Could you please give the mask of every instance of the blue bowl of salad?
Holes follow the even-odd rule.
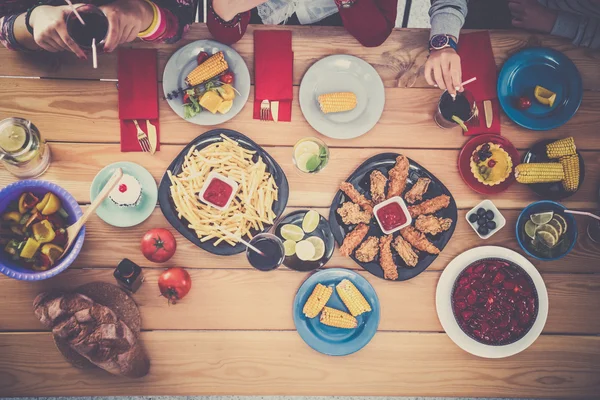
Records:
[[[61,187],[50,182],[35,180],[22,180],[9,185],[0,190],[0,272],[11,278],[19,280],[36,281],[47,279],[59,274],[70,266],[80,252],[84,241],[85,227],[81,229],[71,249],[60,259],[67,241],[66,228],[77,221],[84,214],[74,197]]]

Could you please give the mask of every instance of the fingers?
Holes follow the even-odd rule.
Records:
[[[433,66],[429,59],[425,64],[424,71],[424,75],[426,80],[429,85],[433,86],[437,86],[437,85],[434,80],[433,73]]]
[[[113,51],[119,44],[121,39],[122,31],[121,31],[119,22],[115,19],[111,20],[109,18],[109,28],[107,36],[104,47],[104,51],[109,53]]]
[[[452,85],[455,90],[459,92],[463,92],[465,90],[462,86],[462,75],[461,62],[459,57],[455,57],[451,62],[450,67],[450,72],[452,79]]]
[[[72,52],[76,54],[78,58],[83,59],[87,59],[87,57],[83,50],[80,48],[70,36],[67,31],[66,26],[65,26],[58,29],[57,32],[64,44],[67,50]]]
[[[435,81],[438,87],[443,90],[446,90],[446,87],[443,76],[441,64],[438,64],[433,67],[433,69],[435,80]]]
[[[456,94],[456,90],[453,84],[452,77],[450,69],[450,65],[449,61],[445,63],[444,63],[442,67],[442,73],[446,90],[453,96],[457,95]]]
[[[510,11],[513,18],[518,18],[523,16],[524,14],[524,8],[521,3],[512,2],[508,2],[508,7]]]
[[[132,26],[128,33],[128,34],[123,36],[123,43],[128,43],[133,41],[136,39],[139,32],[139,30],[136,26]]]

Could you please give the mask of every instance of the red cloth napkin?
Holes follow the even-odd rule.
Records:
[[[137,120],[141,128],[147,133],[146,120],[150,121],[157,129],[157,152],[160,147],[160,137],[158,103],[158,87],[157,54],[157,49],[118,49],[118,102],[121,133],[121,152],[142,151],[137,138],[137,132],[133,120]]]
[[[475,99],[479,110],[479,125],[475,125],[471,122],[467,123],[469,130],[463,134],[469,136],[487,133],[500,134],[501,123],[500,118],[501,112],[499,103],[497,97],[497,71],[490,38],[488,31],[483,31],[461,35],[459,45],[458,53],[461,57],[462,73],[463,82],[477,76],[477,80],[467,85],[464,90],[471,92]],[[491,100],[493,112],[493,120],[490,128],[487,128],[485,119],[484,100]]]
[[[291,122],[291,112],[293,96],[293,66],[292,35],[291,31],[257,30],[254,34],[254,48],[255,56],[254,60],[255,88],[254,110],[253,115],[254,119],[260,119],[260,105],[263,100],[279,101],[279,121]]]

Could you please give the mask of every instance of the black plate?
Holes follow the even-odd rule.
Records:
[[[296,255],[290,256],[286,256],[283,264],[290,269],[302,272],[312,271],[323,267],[332,257],[335,246],[334,237],[327,219],[320,215],[320,221],[315,231],[305,235],[305,239],[312,236],[318,236],[325,242],[325,252],[322,258],[317,261],[301,261]],[[281,235],[281,227],[287,224],[291,224],[302,227],[302,222],[305,215],[309,210],[299,210],[290,213],[277,222],[275,229],[275,233],[282,241],[286,241]]]
[[[211,144],[222,140],[219,135],[223,134],[236,141],[243,147],[250,150],[256,151],[255,157],[261,156],[267,167],[267,171],[271,173],[278,187],[278,200],[273,203],[273,211],[277,218],[282,214],[287,204],[289,193],[288,181],[282,169],[272,157],[260,146],[244,135],[236,131],[225,129],[216,129],[207,132],[197,137],[184,148],[167,168],[175,175],[180,173],[184,158],[191,148],[201,149]],[[197,246],[211,253],[218,255],[233,255],[243,252],[246,248],[243,244],[239,243],[234,246],[224,243],[214,246],[215,238],[202,243],[193,229],[188,228],[185,220],[179,219],[170,192],[171,181],[165,171],[158,190],[158,199],[162,212],[171,225],[186,238]],[[265,226],[264,231],[268,231],[271,226]]]
[[[539,196],[544,199],[553,200],[559,200],[570,197],[580,189],[583,183],[585,175],[585,167],[583,158],[579,151],[578,153],[580,164],[580,177],[578,189],[574,192],[569,192],[564,189],[561,182],[529,184],[527,186]],[[551,139],[552,140],[543,140],[534,144],[531,148],[523,157],[523,163],[532,163],[557,162],[557,160],[552,160],[547,157],[546,149],[546,145],[555,141]]]
[[[450,229],[435,236],[426,235],[431,242],[442,251],[452,236],[457,222],[457,206],[449,190],[443,185],[441,181],[420,165],[409,158],[410,167],[405,192],[409,190],[419,177],[428,177],[431,181],[428,190],[423,197],[423,201],[443,194],[450,196],[450,203],[448,207],[434,214],[439,217],[450,218],[454,221]],[[355,186],[359,192],[370,198],[370,174],[375,168],[388,177],[388,171],[393,168],[396,162],[397,153],[382,153],[371,158],[364,162],[347,180]],[[355,225],[344,225],[341,218],[336,211],[342,203],[349,200],[343,192],[339,190],[333,200],[330,210],[329,220],[332,231],[337,243],[341,245],[345,236],[354,229]],[[420,274],[436,259],[437,255],[420,252],[419,261],[415,267],[408,267],[397,253],[392,249],[395,263],[398,267],[398,281],[408,280]],[[374,261],[367,263],[360,262],[352,255],[351,257],[355,262],[374,275],[383,278],[383,271],[379,263],[379,255]],[[370,224],[370,229],[366,237],[371,236],[381,237],[383,234],[374,216]]]

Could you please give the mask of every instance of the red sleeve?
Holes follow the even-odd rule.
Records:
[[[218,41],[225,44],[232,44],[240,40],[245,33],[250,20],[251,14],[250,10],[242,14],[238,14],[230,21],[225,21],[218,16],[214,11],[212,7],[212,1],[209,1],[207,11],[206,19],[208,28],[213,37]]]
[[[356,0],[350,7],[346,8],[341,5],[341,1],[336,1],[344,25],[348,32],[358,40],[363,46],[370,47],[375,47],[381,45],[390,35],[395,25],[397,10],[397,0]]]

